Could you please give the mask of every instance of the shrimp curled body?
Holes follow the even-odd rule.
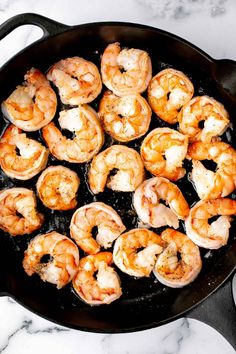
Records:
[[[185,222],[185,224],[187,235],[192,241],[200,247],[212,249],[217,249],[227,244],[229,233],[231,217],[230,216],[236,214],[236,201],[228,198],[220,198],[207,201],[200,201],[191,208],[190,213],[188,217]],[[218,215],[219,215],[218,219],[209,224],[208,219]]]
[[[53,65],[50,69],[47,75],[48,80],[52,81],[56,85],[59,90],[59,93],[61,100],[64,104],[75,105],[83,104],[88,103],[94,100],[100,93],[102,88],[102,84],[99,72],[95,64],[82,58],[78,57],[66,58],[68,59],[61,60]]]
[[[200,97],[195,97],[184,106],[178,115],[179,127],[180,132],[189,136],[189,141],[193,142],[197,141],[210,142],[218,137],[224,133],[230,123],[228,114],[225,109],[223,105],[212,98],[207,96],[198,96]],[[202,129],[198,124],[203,121],[205,126]]]
[[[40,129],[51,121],[55,116],[57,105],[57,100],[56,95],[45,76],[38,70],[33,68],[26,73],[25,78],[26,82],[22,86],[18,86],[13,92],[2,104],[2,110],[7,119],[17,127],[25,131],[35,131]]]
[[[168,128],[156,128],[149,133],[145,138],[141,146],[141,156],[145,166],[147,170],[151,172],[155,176],[159,176],[167,178],[172,181],[175,181],[181,178],[185,175],[186,171],[182,166],[183,161],[186,157],[188,146],[188,137],[180,133],[175,130]]]
[[[77,272],[79,263],[79,254],[77,246],[67,237],[56,232],[52,231],[51,233],[36,236],[29,244],[24,256],[23,265],[25,272],[30,276],[35,273],[39,274],[40,278],[44,281],[57,285],[58,290],[70,282]],[[48,254],[51,256],[52,260],[46,263],[40,263],[42,257]]]
[[[5,131],[0,141],[0,164],[2,169],[9,177],[14,178],[21,180],[27,180],[33,177],[46,167],[47,162],[49,153],[47,149],[40,143],[32,139],[27,137],[21,130],[13,125],[10,125]],[[16,152],[18,148],[19,153]]]
[[[111,91],[106,91],[100,103],[99,112],[99,116],[102,122],[105,131],[115,139],[119,141],[124,142],[130,141],[138,138],[145,134],[148,130],[151,119],[151,110],[147,102],[143,97],[138,94],[134,94],[121,97],[116,96]]]
[[[153,232],[147,229],[143,228],[134,229],[127,232],[118,237],[115,243],[113,252],[113,256],[114,262],[120,270],[132,276],[139,277],[148,277],[153,269],[157,258],[157,255],[161,253],[163,249],[163,243],[160,236]],[[140,248],[144,248],[140,251],[139,250]]]
[[[163,120],[170,124],[176,123],[179,110],[192,98],[194,92],[194,88],[190,80],[185,74],[180,71],[172,69],[165,69],[160,72],[152,78],[148,88],[148,100],[151,107],[158,116]]]
[[[96,194],[104,191],[106,185],[111,189],[117,191],[131,192],[135,190],[142,182],[144,178],[144,168],[143,163],[139,154],[134,149],[121,145],[113,145],[100,153],[93,158],[90,168],[89,173],[89,185],[92,192]],[[113,176],[108,177],[109,173],[114,169],[118,169],[118,172]]]
[[[75,208],[77,203],[76,199],[76,195],[80,182],[79,178],[75,172],[63,166],[51,166],[43,171],[38,180],[36,186],[38,194],[41,200],[45,206],[51,209],[60,210],[67,210]]]
[[[226,196],[233,192],[236,187],[236,152],[229,144],[218,141],[216,142],[206,143],[200,142],[196,142],[190,145],[188,152],[189,157],[192,158],[193,169],[191,175],[192,180],[199,196],[202,200],[214,199]],[[199,160],[212,160],[217,164],[217,168],[215,172],[207,169],[204,166]]]
[[[168,180],[162,177],[154,177],[144,181],[136,190],[133,197],[133,203],[136,211],[139,217],[143,223],[149,225],[153,227],[161,227],[166,225],[174,227],[176,230],[179,226],[179,219],[183,220],[188,216],[189,212],[189,207],[182,193],[179,188]],[[160,202],[160,199],[164,200],[169,207],[168,207]]]
[[[43,128],[43,137],[47,144],[51,153],[58,159],[67,161],[73,163],[82,163],[90,160],[93,156],[97,154],[104,142],[104,134],[95,111],[87,105],[83,105],[72,109],[61,111],[58,121],[61,128],[69,131],[75,134],[74,139],[67,139],[55,125],[53,122]]]
[[[187,285],[196,279],[202,267],[201,257],[198,246],[193,243],[187,236],[182,233],[172,229],[167,229],[162,232],[161,237],[166,244],[164,251],[159,255],[153,271],[157,279],[163,284],[167,286],[175,288],[179,288]],[[182,259],[178,260],[178,254],[179,254]]]
[[[94,254],[100,251],[100,246],[107,248],[111,247],[113,241],[125,230],[125,226],[124,226],[120,217],[113,208],[101,202],[95,202],[84,206],[76,210],[72,217],[71,221],[70,228],[71,237],[75,240],[79,247],[83,248],[83,251],[89,254]],[[96,237],[96,241],[92,236],[92,229],[96,226],[98,231]]]
[[[122,294],[122,292],[118,275],[115,271],[111,266],[112,260],[112,253],[108,252],[102,252],[95,255],[90,255],[81,259],[79,265],[79,269],[77,274],[73,280],[73,287],[75,291],[80,297],[84,301],[88,304],[93,305],[109,304],[114,301],[118,299]]]
[[[112,43],[107,46],[102,56],[101,65],[101,69],[102,79],[107,88],[112,91],[116,95],[121,97],[124,96],[139,93],[141,93],[145,91],[151,79],[152,69],[151,60],[147,52],[139,49],[125,49],[121,50],[119,43]],[[121,68],[123,68],[125,72],[121,72]]]
[[[0,191],[0,228],[13,236],[29,234],[35,231],[41,227],[43,223],[44,219],[43,215],[39,213],[36,209],[36,198],[34,194],[31,190],[24,188],[12,188]]]

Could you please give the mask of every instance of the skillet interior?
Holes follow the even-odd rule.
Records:
[[[150,279],[135,279],[119,272],[122,281],[123,295],[120,300],[108,306],[90,307],[78,299],[73,293],[70,285],[59,291],[51,285],[43,282],[36,276],[29,277],[24,273],[21,262],[28,242],[36,233],[29,236],[11,238],[7,235],[3,235],[0,239],[0,268],[2,274],[0,278],[0,291],[7,292],[18,301],[31,310],[51,320],[70,327],[92,331],[105,332],[119,332],[143,329],[159,325],[178,316],[202,300],[218,287],[229,275],[233,270],[236,264],[235,223],[231,228],[231,233],[228,245],[217,251],[202,251],[203,268],[198,278],[190,285],[182,289],[172,289],[163,286],[156,281],[152,275]],[[47,39],[35,44],[12,59],[0,72],[1,89],[0,94],[0,101],[6,98],[17,85],[22,82],[25,72],[33,66],[45,71],[55,62],[63,58],[77,55],[90,60],[100,67],[100,55],[108,43],[118,41],[124,46],[143,49],[148,51],[152,60],[154,74],[166,67],[172,67],[181,70],[189,76],[195,86],[195,95],[207,94],[224,103],[232,119],[236,104],[236,99],[224,90],[219,82],[215,79],[216,65],[212,59],[197,49],[175,37],[164,32],[143,26],[112,23],[114,24],[95,24],[79,26],[69,31]],[[78,207],[96,200],[103,201],[112,206],[120,214],[128,230],[138,225],[136,215],[132,207],[132,193],[118,193],[107,190],[95,197],[88,191],[86,183],[87,164],[76,165],[58,161],[50,156],[49,165],[62,164],[75,170],[81,179],[81,184],[78,195]],[[46,215],[46,221],[39,233],[44,233],[53,229],[68,235],[68,225],[73,211],[69,212],[50,211],[42,206],[38,199],[38,207]],[[7,177],[1,171],[0,180],[0,189],[16,186],[24,186],[35,190],[35,184],[37,177],[25,182],[13,180]],[[190,182],[185,176],[178,184],[191,206],[198,199]],[[153,116],[149,131],[157,126],[169,126],[162,121]],[[233,144],[233,131],[229,129],[222,139]],[[125,145],[139,150],[142,138]],[[112,144],[111,138],[107,136],[103,149]],[[7,125],[1,117],[1,134]],[[28,135],[41,140],[40,134],[36,132]],[[96,109],[101,96],[91,104]],[[162,230],[156,228],[157,234]],[[60,105],[59,110],[66,107]]]

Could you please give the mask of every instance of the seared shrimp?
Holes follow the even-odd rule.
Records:
[[[186,231],[189,238],[200,247],[212,249],[217,249],[227,244],[228,239],[229,235],[230,222],[231,220],[230,216],[236,214],[236,201],[228,198],[221,198],[207,201],[200,201],[191,208],[189,216],[185,221]],[[218,219],[209,224],[208,219],[218,215],[220,215]]]
[[[77,204],[76,195],[78,188],[79,188],[80,180],[76,173],[68,168],[61,166],[51,166],[43,171],[38,180],[36,186],[39,197],[45,206],[51,209],[60,210],[67,210],[75,208],[76,204]]]
[[[31,190],[24,188],[11,188],[9,189],[0,191],[0,228],[6,232],[14,236],[29,234],[35,231],[41,227],[43,223],[44,219],[43,215],[39,213],[36,208],[36,199],[35,194]]]
[[[79,252],[77,247],[69,238],[54,231],[49,233],[36,236],[29,244],[27,249],[24,254],[23,265],[25,272],[30,276],[35,273],[39,274],[40,278],[44,281],[57,285],[58,290],[70,282],[77,272],[79,263]],[[41,260],[44,255],[51,255],[51,261],[41,263]]]
[[[160,177],[155,177],[144,181],[136,190],[133,197],[133,203],[138,216],[144,224],[147,224],[153,227],[161,227],[166,225],[174,227],[176,230],[179,226],[179,219],[184,220],[189,214],[189,208],[188,204],[179,188],[168,180],[164,178]],[[164,200],[169,207],[168,207],[160,202],[160,199]]]
[[[193,168],[191,176],[192,180],[193,181],[200,199],[214,199],[226,196],[233,192],[236,187],[236,151],[228,144],[220,141],[208,143],[198,142],[191,144],[188,151],[188,155],[192,158]],[[199,160],[213,160],[217,165],[216,172],[206,169],[204,166]]]
[[[143,163],[139,154],[134,149],[121,145],[114,145],[103,151],[93,158],[90,168],[89,173],[89,184],[91,191],[95,194],[103,192],[106,186],[111,189],[116,191],[131,192],[135,190],[142,182],[144,178],[144,168]],[[108,177],[109,173],[114,169],[118,169],[118,172],[113,176]]]
[[[201,96],[199,97],[195,97],[184,106],[178,115],[179,127],[180,132],[189,136],[190,142],[201,141],[206,142],[210,142],[220,135],[222,135],[227,128],[229,124],[229,117],[223,105],[212,98],[207,96]],[[199,125],[200,122],[204,122],[204,126],[202,130]]]
[[[25,131],[35,131],[40,129],[51,121],[55,116],[57,105],[57,100],[56,95],[43,73],[36,69],[33,68],[26,73],[25,78],[26,82],[22,86],[18,86],[13,92],[2,104],[2,110],[5,117],[17,127]]]
[[[141,93],[145,91],[151,79],[152,73],[152,69],[151,60],[147,52],[139,49],[125,49],[121,50],[120,44],[116,42],[108,45],[105,50],[102,56],[101,65],[101,69],[102,79],[107,88],[111,90],[115,95],[120,96],[124,96],[139,93]],[[124,72],[120,71],[124,68]]]
[[[118,299],[122,294],[119,276],[111,266],[112,260],[112,253],[108,252],[102,252],[95,255],[90,255],[81,259],[79,263],[79,270],[77,274],[73,280],[73,287],[75,291],[80,297],[82,300],[91,305],[109,304],[114,301]]]
[[[141,146],[141,156],[145,166],[147,170],[151,172],[155,176],[160,176],[168,178],[170,180],[175,181],[181,178],[185,175],[186,171],[182,166],[183,161],[186,157],[188,146],[188,137],[180,133],[175,130],[168,128],[156,128],[149,133],[145,138]]]
[[[105,131],[115,139],[119,141],[124,142],[130,141],[138,138],[145,134],[148,130],[151,119],[151,109],[146,101],[143,97],[138,94],[134,94],[121,97],[116,96],[116,95],[109,91],[106,91],[100,103],[99,112],[99,116],[102,121]]]
[[[107,248],[111,247],[112,243],[125,229],[125,227],[120,217],[112,207],[101,202],[95,202],[84,206],[76,210],[72,217],[71,221],[70,228],[71,237],[75,240],[79,247],[83,249],[83,251],[89,254],[94,254],[100,251],[100,246]],[[97,231],[96,240],[92,237],[92,231],[94,227],[97,227]]]
[[[153,232],[147,229],[143,228],[134,229],[127,232],[118,237],[115,243],[113,252],[113,256],[114,262],[120,270],[132,276],[139,277],[148,277],[153,269],[157,258],[157,255],[161,253],[163,249],[163,243],[160,236]],[[139,251],[140,248],[144,248],[143,249]]]
[[[177,122],[177,116],[180,109],[192,98],[194,91],[193,85],[187,76],[183,72],[173,69],[165,69],[160,72],[152,78],[148,88],[148,101],[151,107],[156,114],[163,120],[170,124],[173,124]]]
[[[50,69],[47,75],[48,80],[52,81],[57,88],[58,88],[61,101],[65,104],[73,105],[77,105],[92,102],[100,93],[102,88],[102,84],[99,71],[95,64],[82,58],[78,57],[72,57],[60,61],[54,64]]]
[[[10,125],[5,131],[0,141],[0,164],[2,169],[9,177],[14,178],[21,180],[27,180],[33,177],[46,167],[47,162],[49,153],[47,149],[40,143],[34,140],[27,137],[20,129],[13,125]]]
[[[74,139],[67,139],[55,125],[53,122],[43,128],[42,133],[51,153],[58,159],[67,161],[73,163],[82,163],[90,160],[93,156],[97,154],[104,142],[104,134],[95,111],[87,105],[83,105],[73,109],[65,110],[60,112],[59,123],[60,127],[69,131],[75,134]]]
[[[195,280],[201,270],[202,266],[201,258],[198,246],[193,243],[187,236],[182,233],[172,229],[167,229],[161,233],[161,238],[166,244],[164,251],[159,255],[153,271],[157,279],[163,284],[170,287],[175,288],[179,288],[187,285]],[[181,259],[178,259],[178,254]]]

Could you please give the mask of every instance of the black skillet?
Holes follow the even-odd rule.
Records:
[[[173,289],[162,286],[152,278],[135,280],[121,273],[122,286],[124,294],[120,300],[108,306],[92,307],[86,305],[77,298],[69,286],[59,291],[51,285],[41,282],[37,276],[29,277],[23,272],[21,263],[24,251],[32,235],[12,238],[4,234],[0,238],[0,295],[8,295],[27,308],[45,318],[65,326],[86,331],[108,333],[131,332],[158,326],[178,318],[204,300],[224,283],[234,271],[236,266],[236,252],[235,227],[233,224],[228,245],[216,251],[202,251],[203,267],[201,274],[192,284],[182,289]],[[0,26],[0,40],[20,25],[32,24],[40,27],[44,32],[43,38],[16,55],[0,69],[0,102],[7,97],[10,93],[23,79],[25,72],[33,66],[45,71],[55,62],[63,58],[76,55],[89,59],[99,66],[101,54],[108,43],[118,41],[124,46],[148,50],[152,59],[154,74],[163,68],[172,67],[184,71],[192,80],[195,87],[195,94],[207,94],[224,103],[232,119],[235,119],[236,105],[236,62],[229,60],[215,60],[196,47],[182,39],[164,31],[142,25],[116,22],[96,23],[74,26],[68,26],[35,14],[21,14],[10,19]],[[188,315],[215,325],[222,332],[233,342],[235,315],[228,281],[221,291],[215,294]],[[87,165],[78,165],[64,164],[77,171],[82,181],[78,199],[79,206],[95,200],[104,201],[113,206],[121,215],[127,227],[131,228],[137,226],[137,219],[131,205],[132,193],[113,193],[108,189],[96,198],[87,191],[86,182]],[[68,235],[68,225],[72,212],[65,213],[46,211],[39,202],[39,207],[46,216],[46,222],[40,233],[55,229]],[[24,186],[35,189],[36,177],[26,183],[9,179],[2,173],[0,174],[0,189],[16,186]],[[194,189],[186,177],[178,183],[190,204],[197,200]],[[151,128],[166,125],[153,116]],[[233,131],[229,129],[223,140],[233,142]],[[128,145],[139,150],[141,139]],[[60,164],[56,159],[50,158],[49,164]],[[5,121],[1,118],[1,132],[6,125]],[[111,140],[107,137],[104,148],[111,144]],[[231,316],[231,321],[225,326],[224,321]],[[41,139],[38,133],[30,135]],[[92,104],[96,109],[98,99]],[[215,299],[214,303],[209,301]]]

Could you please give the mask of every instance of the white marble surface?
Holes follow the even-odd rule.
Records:
[[[234,350],[223,337],[210,327],[196,320],[181,319],[155,329],[148,330],[136,333],[109,335],[86,333],[60,327],[33,314],[23,308],[8,298],[2,298],[0,302],[0,310],[1,318],[6,320],[0,322],[0,353],[9,354],[38,354],[42,353],[49,354],[95,354],[165,354],[235,354]]]
[[[9,354],[36,354],[40,353],[63,354],[93,353],[100,354],[197,354],[232,354],[236,352],[221,335],[208,326],[198,321],[187,319],[180,319],[162,327],[137,333],[117,335],[104,335],[87,333],[71,330],[61,327],[42,319],[26,310],[7,297],[1,297],[0,302],[0,353]],[[0,0],[0,24],[11,16],[24,12],[36,12],[67,24],[77,24],[98,21],[113,20],[135,22],[155,26],[177,34],[197,45],[214,57],[236,59],[236,32],[235,28],[236,0],[115,0],[91,0],[87,1],[75,0]],[[0,42],[0,65],[18,51],[40,36],[42,31],[29,25],[18,29]]]

